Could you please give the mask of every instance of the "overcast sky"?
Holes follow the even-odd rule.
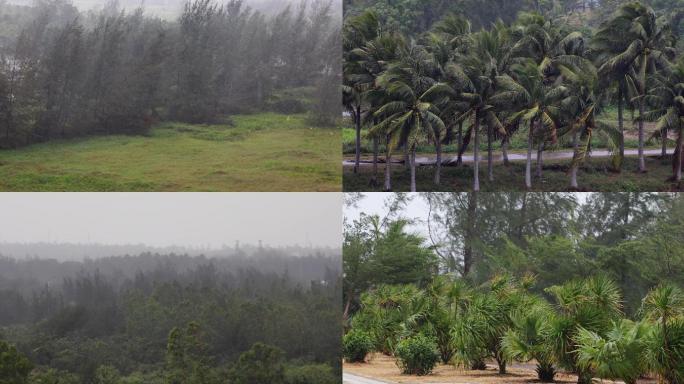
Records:
[[[225,244],[233,244],[237,239],[242,243],[258,244],[259,239],[271,246],[306,245],[340,247],[342,235],[342,195],[338,193],[1,193],[0,198],[0,242],[56,242],[116,244],[144,244],[157,247],[176,245],[190,247],[208,246],[218,248]]]

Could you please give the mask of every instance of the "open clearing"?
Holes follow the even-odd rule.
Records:
[[[307,124],[305,115],[285,115],[266,113],[262,114],[233,116],[231,125],[194,125],[175,123],[162,123],[154,127],[147,136],[107,136],[49,142],[15,150],[0,151],[0,190],[7,191],[278,191],[339,191],[341,182],[340,130],[331,128],[313,128]]]
[[[448,365],[438,365],[431,375],[424,376],[402,375],[393,358],[380,354],[374,354],[367,363],[344,363],[344,373],[368,379],[376,379],[382,382],[408,384],[420,384],[424,383],[437,384],[506,384],[529,383],[540,383],[537,379],[533,364],[521,365],[516,365],[509,367],[507,375],[499,375],[493,364],[489,364],[486,371],[474,371],[458,369]],[[577,379],[575,375],[563,373],[557,373],[555,383],[576,383]],[[639,380],[639,384],[652,384],[657,382],[653,380]],[[346,378],[346,382],[356,384],[353,376]],[[622,383],[608,380],[601,381],[606,384],[615,383]]]

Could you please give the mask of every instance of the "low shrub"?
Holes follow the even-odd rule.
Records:
[[[436,343],[430,338],[423,335],[418,335],[400,341],[395,350],[395,356],[397,359],[397,363],[405,374],[412,374],[421,376],[431,373],[439,360],[439,356]]]
[[[366,355],[373,349],[373,343],[371,337],[365,332],[358,330],[352,330],[343,337],[343,356],[347,362],[364,362]]]

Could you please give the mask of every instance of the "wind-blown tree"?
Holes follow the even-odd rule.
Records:
[[[363,49],[366,43],[376,38],[379,32],[379,22],[376,14],[370,11],[356,17],[348,19],[344,24],[343,33],[344,65],[343,104],[351,115],[355,125],[355,161],[354,172],[357,173],[360,164],[361,142],[362,109],[364,101],[363,94],[374,82],[372,70],[365,65],[368,60],[363,60],[363,51],[357,51]]]
[[[678,183],[682,181],[682,153],[684,129],[683,118],[684,120],[684,60],[680,59],[669,68],[667,72],[656,74],[653,78],[653,86],[646,97],[647,104],[652,108],[645,116],[645,120],[657,120],[657,131],[673,131],[676,138],[676,146],[672,164],[673,172],[673,180]],[[663,138],[668,137],[664,134]]]
[[[33,368],[31,362],[13,346],[4,341],[0,340],[0,377],[2,378],[0,382],[10,384],[24,384],[28,383],[27,379],[28,375]]]
[[[591,149],[592,138],[598,133],[605,139],[613,153],[613,166],[617,168],[622,159],[619,152],[619,146],[622,139],[622,133],[607,123],[598,118],[602,108],[604,94],[600,91],[596,69],[591,63],[587,62],[580,69],[573,72],[572,79],[564,84],[570,92],[558,103],[562,111],[561,115],[567,119],[565,123],[567,134],[573,136],[575,144],[573,159],[570,166],[570,187],[574,189],[578,188],[577,174],[580,166],[588,156]]]
[[[416,169],[415,158],[417,145],[424,136],[434,143],[441,139],[445,131],[444,123],[439,116],[440,112],[434,103],[435,95],[441,91],[446,91],[446,85],[437,84],[435,80],[439,75],[438,68],[429,52],[424,47],[417,45],[412,45],[402,52],[398,61],[390,66],[377,80],[387,96],[386,103],[377,110],[374,115],[381,121],[371,129],[371,134],[376,135],[382,133],[390,137],[388,152],[402,145],[408,150],[411,176],[411,191],[416,192]]]
[[[505,137],[506,131],[497,114],[496,107],[492,100],[496,91],[495,79],[500,70],[499,63],[504,66],[506,55],[507,38],[503,30],[497,30],[493,32],[483,31],[477,33],[472,36],[472,46],[465,55],[460,55],[455,58],[454,62],[448,65],[445,71],[445,79],[451,88],[451,107],[456,112],[455,122],[472,121],[471,125],[466,135],[468,143],[473,138],[474,163],[473,168],[473,192],[478,192],[480,188],[479,170],[480,160],[480,128],[483,124],[487,128],[488,136],[489,162],[490,166],[489,179],[493,180],[491,152],[493,136],[495,132]],[[461,153],[465,150],[466,144],[458,152]]]
[[[644,152],[645,139],[644,116],[645,112],[648,74],[654,73],[656,69],[666,67],[673,54],[672,46],[674,42],[666,19],[656,17],[655,11],[650,7],[639,2],[631,2],[621,6],[612,18],[605,23],[597,34],[595,41],[595,49],[599,49],[599,59],[601,63],[599,74],[612,74],[621,79],[623,72],[627,74],[627,85],[633,101],[638,107],[639,114],[637,118],[639,133],[639,172],[646,172],[646,166]]]
[[[557,140],[558,126],[557,122],[559,109],[556,103],[566,90],[564,87],[546,84],[540,67],[531,60],[527,60],[523,63],[514,65],[512,69],[512,76],[506,75],[497,78],[499,90],[493,101],[498,105],[512,105],[513,112],[508,118],[508,124],[529,124],[527,147],[527,156],[525,178],[525,185],[529,190],[532,186],[532,177],[531,173],[533,144],[535,139],[541,143],[548,141],[555,143]]]

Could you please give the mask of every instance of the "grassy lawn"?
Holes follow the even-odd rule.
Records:
[[[148,136],[108,136],[49,142],[15,150],[0,151],[0,190],[7,191],[339,191],[341,182],[340,129],[313,128],[307,125],[305,115],[283,115],[266,113],[262,114],[232,116],[233,125],[191,125],[175,123],[163,123],[153,128]]]
[[[672,175],[670,159],[664,160],[656,158],[647,158],[648,174],[637,174],[637,158],[626,158],[624,169],[620,174],[609,171],[609,159],[593,159],[581,169],[578,175],[578,183],[581,191],[609,192],[632,191],[673,191],[684,190],[666,180]],[[471,191],[473,171],[471,164],[458,167],[443,167],[441,184],[438,186],[433,183],[434,167],[427,166],[417,168],[417,190],[422,191]],[[481,164],[480,172],[481,190],[486,192],[507,191],[525,191],[524,178],[525,166],[524,162],[516,162],[507,167],[498,163],[494,169],[495,182],[488,182],[486,163]],[[543,179],[533,178],[533,191],[569,191],[568,161],[545,163]],[[384,164],[379,164],[378,186],[371,186],[372,166],[362,166],[359,174],[354,174],[352,167],[344,167],[344,191],[381,191],[384,178]],[[410,176],[408,170],[402,165],[394,165],[392,179],[393,191],[410,191]]]

